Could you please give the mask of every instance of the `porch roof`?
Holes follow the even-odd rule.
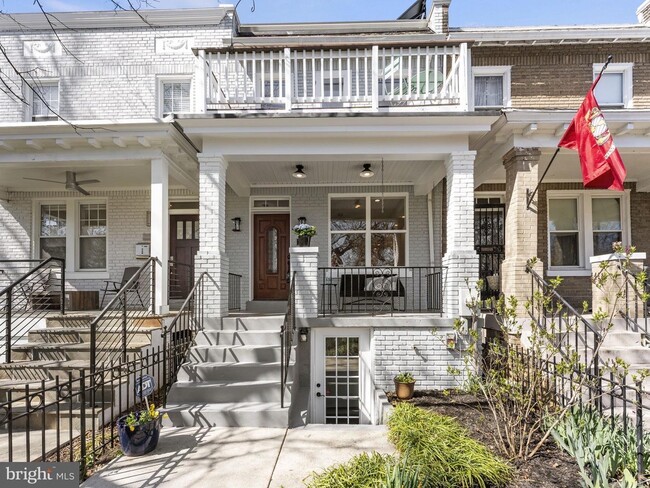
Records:
[[[472,142],[471,148],[477,151],[475,182],[476,186],[489,182],[505,182],[505,175],[502,158],[513,147],[532,148],[540,148],[542,155],[539,175],[542,174],[565,131],[575,114],[575,110],[512,110],[505,111],[493,124],[490,130],[481,138]],[[650,110],[642,109],[603,109],[610,131],[614,138],[628,171],[627,181],[636,181],[638,191],[650,191],[650,164],[648,156],[650,152]],[[562,150],[545,179],[548,182],[582,182],[578,156],[574,151]]]

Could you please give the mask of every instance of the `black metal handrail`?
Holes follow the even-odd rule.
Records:
[[[548,334],[554,335],[554,342],[560,354],[567,359],[573,360],[572,353],[578,353],[587,365],[591,363],[595,375],[597,376],[600,367],[599,360],[599,347],[602,341],[602,334],[597,330],[548,283],[534,270],[528,264],[525,271],[531,275],[531,285],[530,306],[527,311],[532,320]]]
[[[231,273],[229,273],[228,290],[228,310],[241,310],[241,285],[242,275]]]
[[[5,260],[0,263],[40,263],[14,280],[0,292],[0,336],[4,336],[0,342],[0,361],[11,362],[12,358],[12,347],[36,325],[53,310],[65,315],[65,260],[52,257],[42,261],[26,260]],[[58,270],[59,276],[55,276]],[[10,266],[15,270],[15,266]]]
[[[294,271],[291,278],[287,308],[282,326],[280,331],[281,341],[281,408],[285,407],[285,391],[287,383],[289,367],[290,363],[293,344],[293,337],[296,331],[295,300],[295,288],[296,272]]]
[[[152,316],[155,309],[155,277],[157,262],[157,258],[149,257],[128,282],[124,284],[111,301],[90,324],[91,333],[90,346],[90,361],[91,373],[99,367],[100,363],[109,361],[119,354],[123,361],[128,360],[128,347],[135,336],[137,330],[146,320]],[[106,340],[99,341],[98,333],[105,336]]]
[[[640,332],[648,339],[650,336],[648,329],[648,305],[646,297],[648,290],[648,284],[645,280],[641,282],[638,275],[629,270],[619,266],[619,268],[625,281],[624,286],[624,297],[625,305],[624,310],[619,310],[620,315],[624,318],[627,330],[633,329],[636,332]]]
[[[408,313],[428,313],[443,314],[443,285],[447,268],[442,266],[375,266],[371,267],[318,267],[319,307],[319,315],[350,314],[362,314],[373,315],[399,312]]]
[[[194,278],[194,268],[192,265],[170,260],[169,264],[168,295],[170,300],[185,299],[188,295],[190,286],[193,284]]]
[[[197,333],[203,330],[204,316],[204,297],[205,283],[209,277],[209,273],[203,272],[196,281],[180,309],[170,324],[162,330],[163,349],[166,353],[163,368],[168,388],[176,381],[176,375],[189,349],[194,342]],[[167,357],[173,358],[176,362],[171,365],[167,364]]]

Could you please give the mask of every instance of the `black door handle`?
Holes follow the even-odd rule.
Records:
[[[317,397],[321,397],[323,395],[319,392],[317,392],[316,395]]]

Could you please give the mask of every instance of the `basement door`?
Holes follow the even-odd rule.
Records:
[[[253,219],[254,227],[254,247],[254,300],[287,300],[289,292],[288,278],[289,274],[289,251],[290,227],[289,214],[255,214]]]
[[[312,360],[313,367],[311,395],[311,423],[332,424],[372,424],[374,410],[373,405],[374,392],[371,371],[370,330],[365,328],[312,328]]]

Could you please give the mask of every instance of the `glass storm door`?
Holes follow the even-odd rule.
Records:
[[[370,371],[369,329],[331,329],[312,329],[314,339],[313,346],[314,370],[312,390],[312,422],[328,424],[367,424],[372,422],[372,404],[373,395]]]

